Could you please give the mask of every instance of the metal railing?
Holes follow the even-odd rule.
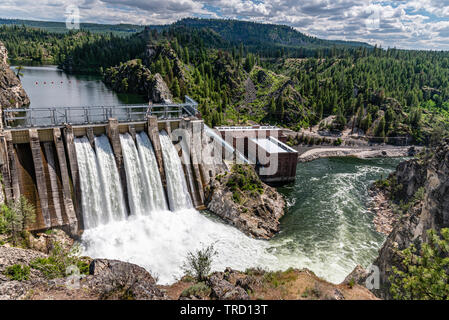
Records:
[[[186,96],[186,102],[181,104],[170,103],[164,104],[136,105],[98,106],[74,107],[33,108],[9,109],[3,109],[3,124],[5,128],[38,127],[51,127],[60,126],[68,124],[74,125],[107,123],[110,118],[115,118],[120,122],[145,121],[148,116],[156,116],[160,119],[178,119],[184,116],[196,116],[198,113],[198,105],[191,97]]]

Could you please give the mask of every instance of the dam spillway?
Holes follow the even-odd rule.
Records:
[[[209,176],[206,163],[192,164],[190,155],[183,154],[173,144],[167,132],[175,132],[179,127],[188,128],[185,124],[196,121],[200,126],[204,123],[198,120],[182,119],[175,121],[159,121],[154,117],[149,117],[146,122],[118,123],[112,119],[106,124],[86,126],[66,126],[59,128],[46,128],[7,130],[0,136],[1,152],[0,168],[4,177],[4,189],[0,201],[7,203],[24,195],[36,208],[36,223],[29,229],[38,231],[60,226],[75,235],[81,231],[125,219],[131,215],[147,215],[155,211],[177,210],[202,206],[201,200],[193,205],[192,198],[202,199],[191,192],[203,192],[203,183],[207,183]]]

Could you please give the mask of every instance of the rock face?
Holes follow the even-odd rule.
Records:
[[[7,51],[5,46],[0,41],[0,108],[20,108],[28,106],[30,103],[30,101],[18,78],[15,74],[10,68],[7,62],[8,56]]]
[[[146,67],[138,60],[132,60],[115,67],[108,68],[104,73],[104,82],[114,90],[117,92],[126,93],[133,93],[142,95],[146,97],[154,103],[164,103],[174,100],[167,85],[160,75],[159,73],[153,75],[150,70]]]
[[[392,184],[390,198],[397,202],[401,201],[411,205],[406,213],[395,225],[379,253],[378,257],[373,264],[379,267],[381,288],[375,291],[376,295],[386,299],[390,298],[388,277],[391,273],[392,266],[398,266],[401,261],[397,251],[405,249],[413,243],[419,246],[423,242],[427,241],[427,229],[433,229],[438,230],[449,227],[449,141],[447,140],[440,146],[418,159],[414,159],[400,164],[395,172],[389,178]]]
[[[284,212],[285,202],[281,195],[273,188],[262,183],[251,166],[239,166],[233,168],[232,172],[217,176],[206,190],[206,204],[208,209],[232,225],[244,232],[256,238],[264,239],[268,239],[274,236],[279,230],[279,219],[283,216]]]
[[[158,72],[153,78],[151,83],[152,91],[151,89],[151,94],[149,98],[155,103],[159,102],[168,103],[172,101],[173,99],[172,95],[167,85]]]
[[[90,271],[88,276],[74,277],[80,283],[76,286],[68,286],[68,279],[64,278],[49,280],[39,271],[31,268],[29,279],[22,281],[13,281],[4,275],[5,268],[16,264],[29,265],[34,259],[48,257],[44,253],[28,249],[12,248],[5,246],[0,246],[0,300],[33,299],[86,299],[90,300],[107,299],[126,299],[151,300],[166,299],[165,294],[159,290],[153,277],[143,268],[133,264],[115,260],[97,259],[92,261],[90,265]]]
[[[164,45],[153,45],[151,44],[147,46],[144,54],[143,63],[148,67],[155,62],[160,59],[167,59],[171,62],[173,66],[172,70],[174,76],[178,78],[179,81],[185,81],[185,76],[183,67],[182,63],[173,49],[167,45],[163,46]]]

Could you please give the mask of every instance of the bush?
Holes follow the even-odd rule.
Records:
[[[34,260],[29,265],[34,269],[40,270],[46,278],[51,279],[58,278],[62,278],[67,276],[66,271],[69,266],[76,266],[80,270],[80,274],[89,274],[89,264],[85,261],[79,257],[79,247],[75,247],[70,250],[65,250],[61,244],[57,242],[53,242],[53,248],[50,253],[50,256],[45,258],[38,258]]]
[[[20,281],[27,280],[29,279],[30,271],[30,267],[25,265],[18,264],[14,264],[16,265],[8,266],[4,271],[4,275],[6,275],[9,279],[14,280]]]
[[[202,297],[209,296],[211,292],[211,288],[208,286],[203,282],[200,282],[186,289],[181,293],[181,297],[189,297],[193,296],[198,297]]]
[[[200,249],[193,253],[189,252],[187,255],[187,260],[182,267],[186,275],[193,277],[199,282],[206,280],[211,270],[211,265],[214,257],[217,253],[214,248],[213,244],[204,249]]]
[[[338,139],[334,141],[334,145],[336,146],[340,146],[342,143],[342,139],[340,138],[336,138]]]

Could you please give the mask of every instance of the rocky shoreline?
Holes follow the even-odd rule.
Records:
[[[374,216],[373,221],[377,232],[384,234],[388,236],[392,231],[395,224],[398,220],[398,216],[394,211],[387,193],[383,190],[374,186],[369,189],[369,194],[372,199],[370,202],[370,208]]]
[[[336,147],[326,147],[314,148],[306,151],[298,156],[298,162],[308,162],[322,158],[341,157],[352,157],[361,159],[376,158],[386,158],[403,157],[412,156],[421,148],[412,146],[398,147],[385,146],[384,148],[375,147],[377,148],[361,147],[356,148]]]

